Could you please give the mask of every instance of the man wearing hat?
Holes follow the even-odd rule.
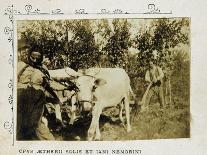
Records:
[[[150,86],[144,106],[148,106],[150,103],[151,98],[155,95],[158,96],[159,101],[160,105],[160,107],[162,107],[164,106],[164,102],[163,85],[163,80],[164,74],[161,67],[160,67],[155,63],[156,61],[156,57],[153,56],[149,61],[149,65],[145,75],[145,81],[149,82]]]

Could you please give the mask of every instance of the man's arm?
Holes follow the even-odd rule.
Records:
[[[52,77],[51,79],[57,82],[65,82],[69,81],[69,77]]]
[[[156,68],[158,69],[159,77],[158,75],[157,80],[162,80],[164,76],[164,74],[161,68],[160,67]]]
[[[19,61],[17,64],[17,68],[18,82],[20,78],[20,77],[29,65],[23,62],[24,61]]]
[[[57,95],[54,91],[52,87],[50,85],[46,78],[43,78],[44,83],[43,81],[45,88],[50,95],[52,95],[54,103],[57,104],[59,104],[59,99]]]
[[[148,69],[145,75],[145,81],[150,82],[151,82],[149,70]]]

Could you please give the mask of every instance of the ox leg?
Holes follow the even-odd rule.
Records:
[[[96,138],[98,138],[97,140],[99,139],[100,140],[101,135],[100,137],[99,125],[99,121],[100,115],[102,111],[103,110],[99,107],[98,106],[96,103],[95,105],[92,112],[92,119],[88,132],[88,140],[91,141],[92,141],[95,133],[96,133]]]
[[[123,101],[120,102],[119,111],[119,116],[121,123],[125,124],[124,123],[124,120],[122,115],[123,109]]]
[[[130,118],[129,104],[129,102],[128,98],[125,98],[125,102],[124,100],[125,104],[126,117],[127,121],[127,132],[130,132],[131,131]]]
[[[56,118],[62,122],[61,110],[60,109],[60,104],[55,104],[54,107],[55,105],[55,110]]]
[[[72,125],[73,125],[73,124],[76,119],[76,104],[75,106],[76,100],[76,96],[72,96],[71,101],[71,116],[69,124]]]
[[[98,123],[96,127],[96,131],[95,140],[100,140],[101,138],[100,130],[99,125],[99,120]]]

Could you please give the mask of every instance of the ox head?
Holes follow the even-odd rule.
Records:
[[[105,80],[101,78],[97,78],[94,76],[83,74],[83,75],[78,77],[76,80],[76,86],[78,87],[79,91],[77,93],[77,98],[79,102],[82,106],[84,111],[90,111],[92,109],[94,102],[96,99],[94,95],[94,93],[98,87],[99,87],[106,84],[106,80]]]

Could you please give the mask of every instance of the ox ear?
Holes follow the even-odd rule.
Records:
[[[95,80],[94,83],[96,87],[104,85],[108,82],[107,81],[101,78],[99,78]]]

